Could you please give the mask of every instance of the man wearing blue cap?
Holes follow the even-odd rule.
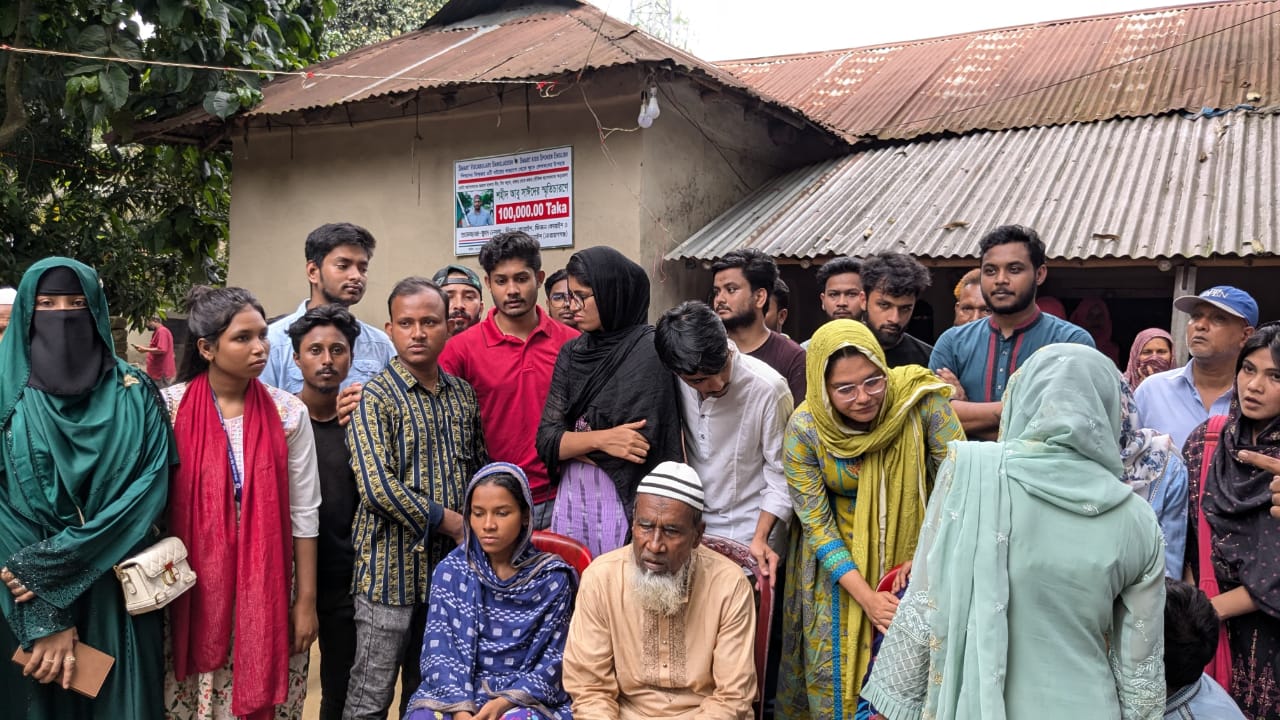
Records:
[[[1199,294],[1179,297],[1174,302],[1174,308],[1191,315],[1186,330],[1187,345],[1191,358],[1187,365],[1150,376],[1138,388],[1135,394],[1142,425],[1170,435],[1180,450],[1191,431],[1213,415],[1227,415],[1232,397],[1238,355],[1259,321],[1256,301],[1247,293],[1232,286],[1215,286]]]

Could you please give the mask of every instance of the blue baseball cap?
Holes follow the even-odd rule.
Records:
[[[1188,295],[1175,298],[1174,307],[1178,310],[1188,313],[1192,312],[1197,304],[1202,302],[1210,304],[1230,314],[1242,318],[1250,328],[1258,325],[1259,313],[1256,301],[1247,293],[1237,288],[1230,286],[1215,286],[1204,291],[1197,295]]]

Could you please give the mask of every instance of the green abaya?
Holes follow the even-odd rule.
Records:
[[[174,459],[171,431],[152,380],[105,349],[112,346],[106,300],[93,269],[70,259],[50,258],[34,264],[20,283],[9,330],[0,343],[0,561],[36,595],[36,599],[18,604],[9,592],[0,593],[4,621],[0,628],[0,706],[5,714],[37,720],[75,720],[93,718],[159,719],[163,716],[162,616],[159,612],[132,617],[125,613],[121,589],[111,567],[159,538],[154,528],[165,507],[170,466]],[[101,374],[89,391],[74,395],[56,395],[31,387],[31,343],[37,284],[44,273],[55,267],[70,267],[80,279],[97,334],[90,347],[68,347],[77,358],[101,351],[108,355]],[[18,645],[30,649],[35,640],[75,626],[79,640],[113,656],[116,660],[96,701],[62,689],[59,683],[41,684],[21,674],[21,667],[7,661]]]

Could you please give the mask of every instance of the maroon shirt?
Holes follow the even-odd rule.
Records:
[[[525,341],[502,332],[495,321],[496,308],[492,309],[480,323],[449,339],[439,358],[439,365],[448,373],[464,379],[474,388],[480,408],[482,428],[491,459],[519,465],[526,472],[535,504],[555,498],[545,464],[537,457],[535,439],[551,382],[555,361],[563,344],[578,336],[579,332],[553,319],[537,306],[539,324]]]
[[[805,400],[806,386],[806,352],[799,344],[776,332],[770,330],[770,336],[760,347],[747,354],[764,362],[785,378],[792,393],[794,402],[797,407]]]
[[[150,346],[163,351],[158,353],[152,352],[147,353],[145,361],[147,374],[153,379],[158,380],[172,381],[176,375],[172,334],[164,325],[158,325],[153,332]]]

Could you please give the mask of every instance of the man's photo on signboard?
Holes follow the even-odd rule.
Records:
[[[493,189],[487,189],[471,192],[457,192],[457,227],[481,227],[494,225],[493,206]]]

